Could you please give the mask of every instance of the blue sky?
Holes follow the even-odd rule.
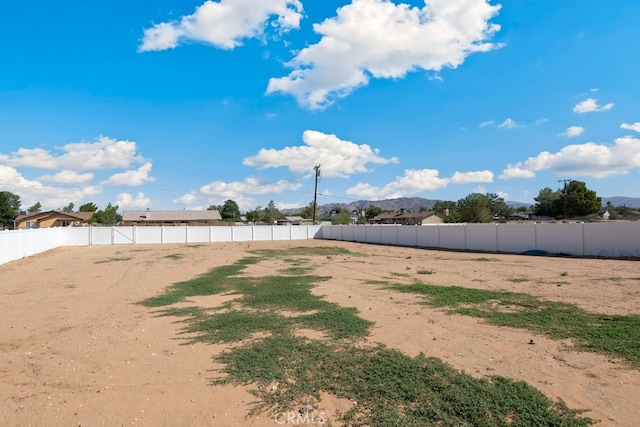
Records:
[[[640,3],[636,0],[512,0],[505,2],[478,0],[387,1],[383,0],[312,0],[124,1],[4,2],[0,41],[0,189],[20,195],[24,210],[39,201],[45,211],[93,201],[102,209],[110,202],[124,209],[204,209],[232,198],[244,212],[274,201],[278,208],[303,207],[313,201],[316,165],[321,165],[318,204],[415,196],[454,201],[474,192],[495,192],[507,200],[531,203],[543,187],[561,188],[563,179],[579,179],[600,196],[640,197]]]

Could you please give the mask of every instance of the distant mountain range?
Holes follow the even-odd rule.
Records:
[[[372,201],[366,200],[360,200],[348,203],[333,203],[318,205],[318,211],[326,213],[338,207],[352,213],[353,210],[361,211],[372,205],[388,211],[399,211],[403,209],[411,211],[418,211],[421,209],[431,210],[438,200],[428,199],[417,197],[403,198],[389,199]],[[640,198],[623,197],[617,196],[615,197],[602,197],[602,204],[605,205],[610,202],[615,206],[625,206],[631,208],[640,209]],[[531,203],[518,202],[514,201],[505,201],[506,204],[513,208],[531,206]],[[280,211],[285,214],[291,214],[300,212],[304,207],[299,208],[283,209]]]

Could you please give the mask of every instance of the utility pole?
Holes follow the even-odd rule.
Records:
[[[319,164],[314,167],[315,173],[315,183],[314,196],[312,212],[313,223],[315,226],[316,222],[316,215],[317,197],[317,193],[318,183],[320,175],[320,164]]]
[[[571,182],[573,180],[571,179],[560,179],[562,180],[558,180],[558,182],[562,182],[564,183],[563,192],[563,202],[564,206],[563,211],[563,218],[564,218],[563,222],[566,222],[567,218],[567,183]]]

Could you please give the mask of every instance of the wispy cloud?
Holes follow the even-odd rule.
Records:
[[[560,134],[562,136],[571,137],[575,137],[579,136],[583,134],[585,130],[583,127],[579,126],[569,126],[566,131]]]
[[[632,124],[624,123],[619,126],[623,129],[636,131],[634,132],[640,132],[640,122],[636,122]]]

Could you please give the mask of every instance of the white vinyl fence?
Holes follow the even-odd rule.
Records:
[[[418,226],[369,225],[345,226],[241,226],[218,227],[199,226],[99,227],[68,227],[10,231],[0,231],[0,264],[37,254],[60,246],[78,246],[134,244],[193,243],[322,239],[405,246],[486,252],[521,253],[536,251],[540,253],[617,258],[640,258],[640,221],[627,222],[571,223],[445,224]]]
[[[415,226],[376,225],[372,226],[322,226],[318,238],[369,243],[484,252],[565,254],[575,256],[640,258],[640,221],[627,222],[565,223],[450,224]]]
[[[40,253],[57,247],[66,246],[114,245],[125,244],[201,243],[220,242],[257,241],[312,239],[319,233],[320,226],[270,226],[177,226],[119,227],[65,227],[23,230],[10,230],[0,231],[0,265],[15,260]]]

